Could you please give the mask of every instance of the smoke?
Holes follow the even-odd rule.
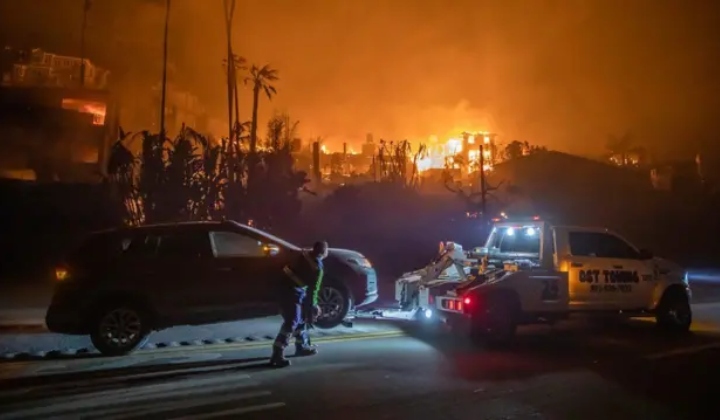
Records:
[[[499,133],[501,142],[517,139],[578,153],[601,153],[608,135],[632,131],[638,143],[660,149],[690,152],[696,139],[714,137],[715,112],[720,106],[720,86],[715,75],[720,73],[720,15],[714,2],[677,2],[601,0],[513,0],[499,1],[461,0],[367,0],[359,3],[340,0],[238,0],[233,39],[236,52],[256,64],[269,64],[279,70],[278,94],[271,102],[262,97],[259,110],[264,121],[276,110],[286,110],[300,122],[300,132],[304,137],[321,136],[332,142],[360,143],[368,132],[387,139],[424,139],[431,135],[458,136],[458,130],[488,129]],[[107,64],[134,82],[133,97],[138,98],[160,77],[163,7],[138,0],[121,2],[97,0],[90,18],[88,50],[94,60]],[[222,0],[172,0],[169,58],[175,66],[172,81],[199,96],[207,109],[222,121],[225,117],[225,82],[221,64],[226,52]],[[80,16],[77,0],[0,0],[3,36],[68,53],[78,53]],[[249,120],[251,104],[249,91],[243,90],[240,113]]]

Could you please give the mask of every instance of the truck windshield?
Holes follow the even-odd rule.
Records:
[[[539,254],[540,250],[540,232],[538,228],[530,226],[516,227],[496,227],[491,234],[486,245],[490,252],[529,254]]]

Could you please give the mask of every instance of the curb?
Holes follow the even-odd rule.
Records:
[[[210,347],[214,350],[234,350],[258,348],[268,346],[276,337],[265,335],[261,336],[229,337],[224,339],[212,339],[185,341],[176,341],[153,343],[149,343],[130,355],[155,354],[170,353],[180,351],[203,351]],[[104,357],[93,348],[70,349],[45,351],[8,353],[0,354],[0,363],[51,360],[76,359],[95,357]],[[368,333],[357,333],[337,331],[323,331],[313,335],[313,342],[322,343],[379,338],[388,338],[404,336],[404,331],[383,331]]]
[[[49,331],[44,323],[42,324],[0,324],[0,334],[26,333],[45,333],[49,332]]]

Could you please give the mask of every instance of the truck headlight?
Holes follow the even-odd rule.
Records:
[[[348,260],[351,263],[359,266],[365,268],[372,268],[372,264],[370,262],[367,258],[362,257],[360,258],[352,258]]]
[[[687,285],[689,285],[689,273],[686,271],[684,274],[683,278],[683,282]]]

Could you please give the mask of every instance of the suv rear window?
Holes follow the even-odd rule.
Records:
[[[67,262],[72,265],[76,265],[85,266],[105,263],[123,253],[130,246],[131,238],[129,235],[122,235],[117,232],[109,232],[107,233],[101,233],[93,234],[88,237],[72,252],[67,257]]]

